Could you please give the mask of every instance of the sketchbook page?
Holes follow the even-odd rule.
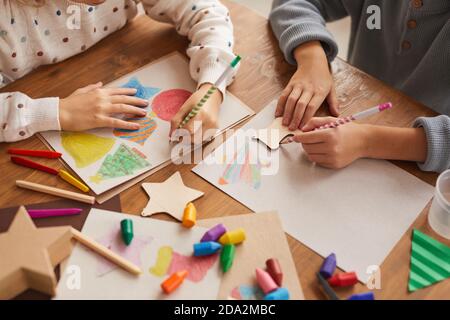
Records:
[[[107,86],[118,87],[126,85],[140,85],[139,94],[149,100],[148,113],[146,117],[132,120],[141,124],[141,129],[134,131],[107,128],[91,130],[79,133],[67,132],[45,132],[41,134],[54,150],[63,153],[62,158],[92,190],[96,194],[100,194],[148,171],[159,166],[171,159],[171,151],[174,145],[169,143],[169,137],[170,121],[185,101],[196,88],[196,83],[190,78],[188,61],[179,53],[174,53],[143,67],[107,85]],[[219,121],[219,129],[225,129],[242,119],[250,116],[253,112],[235,97],[228,94],[220,110]]]
[[[387,161],[362,159],[341,170],[333,170],[320,167],[309,162],[302,151],[300,144],[288,144],[262,157],[254,152],[264,155],[258,142],[252,139],[240,139],[235,148],[233,144],[237,136],[254,136],[254,130],[237,132],[235,136],[227,140],[222,148],[218,149],[192,170],[196,173],[255,212],[277,210],[288,233],[321,255],[326,256],[332,252],[336,253],[338,266],[347,271],[356,271],[360,280],[366,282],[369,277],[366,269],[373,265],[380,265],[392,249],[416,218],[433,195],[433,187]],[[272,121],[276,104],[272,103],[247,124],[245,128],[260,129],[268,127]],[[249,157],[257,159],[252,163],[246,161]],[[226,159],[225,163],[219,160]]]
[[[192,256],[193,246],[202,236],[207,229],[199,227],[191,229],[183,228],[180,224],[97,209],[92,209],[85,223],[82,232],[140,267],[142,271],[141,275],[135,276],[117,267],[84,246],[77,243],[67,263],[65,271],[58,284],[56,299],[195,299],[216,299],[221,281],[219,263],[219,254],[206,257],[196,258]],[[170,274],[182,270],[188,270],[188,276],[179,288],[169,295],[163,294],[160,285]],[[120,232],[120,221],[126,218],[133,220],[134,238],[129,246],[124,245]]]
[[[279,216],[276,212],[268,212],[264,213],[236,215],[211,219],[199,220],[198,225],[210,228],[220,223],[224,224],[228,231],[239,228],[244,228],[246,232],[246,240],[241,244],[236,246],[236,252],[232,267],[228,272],[223,275],[218,298],[221,299],[228,299],[229,297],[240,300],[260,299],[262,294],[256,281],[255,274],[255,270],[257,267],[265,269],[265,260],[272,258],[277,258],[280,264],[283,274],[283,281],[282,286],[289,290],[291,300],[304,300],[304,295],[298,277],[297,272]]]

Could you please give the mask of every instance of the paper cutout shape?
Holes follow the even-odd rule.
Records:
[[[410,271],[408,290],[412,292],[431,285],[446,279],[450,277],[450,248],[442,243],[428,236],[416,229],[413,229]]]
[[[71,156],[75,161],[76,166],[79,168],[84,168],[96,162],[102,158],[111,150],[115,143],[115,139],[97,136],[93,134],[80,132],[61,132],[61,143],[63,147]]]
[[[281,142],[287,138],[295,135],[302,132],[299,128],[295,131],[290,131],[287,126],[283,126],[282,121],[283,118],[279,117],[274,120],[269,127],[263,129],[259,129],[255,137],[254,138],[260,141],[266,145],[269,149],[274,150],[279,149]]]
[[[150,216],[157,213],[165,213],[169,214],[179,221],[182,221],[183,212],[186,205],[202,196],[205,193],[185,186],[179,172],[175,172],[172,176],[162,183],[145,183],[141,185],[150,198],[149,202],[142,212],[142,216]]]
[[[237,300],[263,300],[265,295],[264,294],[262,290],[257,286],[244,285],[240,285],[240,286],[235,287],[232,291],[230,295],[233,298]]]
[[[151,236],[145,238],[140,236],[135,235],[132,242],[127,246],[122,239],[121,234],[120,226],[118,225],[107,234],[101,238],[96,240],[112,251],[118,254],[125,259],[140,267],[142,266],[141,259],[141,255],[143,250],[146,246],[150,244],[153,239]],[[97,276],[102,276],[114,270],[119,268],[117,265],[102,257],[98,257],[99,261],[97,267]]]
[[[155,120],[156,114],[152,111],[147,117],[139,118],[127,118],[126,121],[137,123],[140,125],[140,129],[136,130],[118,129],[117,128],[113,130],[113,134],[117,137],[137,143],[143,146],[147,140],[154,132],[157,128],[157,124]]]
[[[159,249],[156,262],[154,266],[149,269],[150,273],[156,276],[161,277],[166,275],[170,275],[179,271],[186,270],[188,271],[187,279],[193,282],[199,282],[203,280],[209,270],[211,269],[218,259],[218,254],[200,257],[186,256],[176,252],[169,246],[164,246]]]
[[[153,100],[152,105],[152,109],[157,115],[161,119],[165,121],[169,121],[173,118],[183,105],[190,97],[192,93],[186,90],[182,89],[173,89],[164,91],[157,95]]]
[[[143,169],[151,165],[146,160],[142,153],[137,152],[133,149],[122,143],[113,155],[108,155],[105,159],[101,167],[95,176],[90,177],[91,182],[100,183],[104,180],[115,178],[133,174],[138,170]]]
[[[38,228],[37,229],[23,205],[17,212],[7,232],[0,234],[0,250],[1,254],[0,263],[0,299],[9,299],[14,297],[27,289],[34,289],[52,296],[55,295],[57,281],[54,271],[54,267],[69,256],[72,248],[70,227],[58,227]]]
[[[122,85],[122,88],[132,88],[137,89],[135,96],[136,97],[143,99],[148,100],[151,98],[160,91],[160,89],[152,87],[146,87],[140,83],[139,79],[136,77],[132,77],[126,84]]]
[[[218,179],[218,183],[221,185],[232,184],[236,183],[243,182],[247,184],[256,190],[260,188],[261,184],[261,172],[262,168],[270,166],[270,163],[262,163],[258,156],[256,159],[251,158],[250,147],[249,143],[247,141],[239,150],[235,152],[232,163],[228,164],[223,173]]]

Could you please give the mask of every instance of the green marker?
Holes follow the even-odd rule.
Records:
[[[133,229],[133,221],[130,219],[125,219],[121,221],[121,230],[122,238],[125,244],[128,246],[131,242],[134,236]]]
[[[232,266],[235,254],[235,245],[231,244],[224,246],[221,253],[220,260],[223,272],[226,273],[231,267]]]
[[[233,70],[240,61],[241,57],[239,55],[235,57],[235,58],[230,64],[224,71],[223,73],[213,85],[207,92],[197,105],[189,112],[180,124],[178,128],[182,128],[185,125],[194,117],[198,114],[200,110],[207,101],[216,90],[218,90],[218,86],[224,81],[225,81],[228,76]]]

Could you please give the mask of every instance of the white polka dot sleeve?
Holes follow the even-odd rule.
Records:
[[[59,98],[54,98],[32,99],[26,95],[18,92],[13,93],[0,93],[0,142],[11,142],[21,140],[29,137],[37,132],[53,130],[60,130],[59,117]]]
[[[152,18],[156,20],[173,24],[176,28],[177,32],[188,37],[190,44],[186,54],[191,58],[190,67],[190,72],[193,79],[197,81],[199,85],[206,83],[214,83],[219,77],[234,58],[233,49],[234,43],[233,28],[228,9],[217,0],[142,0],[147,14]],[[224,95],[225,93],[225,88],[234,80],[235,70],[219,88]]]

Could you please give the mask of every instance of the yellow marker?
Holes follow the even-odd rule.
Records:
[[[240,228],[235,230],[227,232],[224,234],[219,238],[219,242],[223,245],[234,244],[238,244],[242,242],[246,239],[245,230],[242,228]]]
[[[189,202],[191,203],[188,203],[184,210],[183,218],[182,221],[182,225],[187,228],[192,228],[196,223],[196,218],[197,212],[195,207],[193,203]]]
[[[66,171],[61,169],[58,174],[62,179],[79,189],[84,192],[89,192],[89,187],[84,184],[70,174]]]

